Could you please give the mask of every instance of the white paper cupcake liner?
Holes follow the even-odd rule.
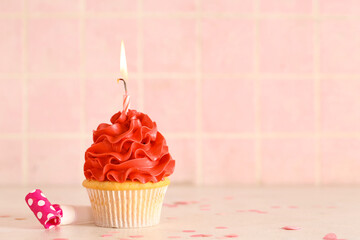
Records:
[[[90,199],[95,222],[95,224],[102,227],[125,228],[133,228],[151,226],[159,223],[163,201],[167,188],[167,186],[157,188],[134,190],[103,190],[87,188],[87,191]]]

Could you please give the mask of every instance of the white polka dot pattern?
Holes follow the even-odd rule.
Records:
[[[39,200],[38,202],[38,206],[44,206],[45,205],[45,201],[43,200]]]
[[[41,191],[40,189],[35,189],[35,190],[31,192],[26,195],[25,200],[27,204],[38,220],[43,226],[47,229],[54,227],[60,224],[60,220],[62,216],[62,212],[61,208],[57,204],[53,206],[50,202]]]

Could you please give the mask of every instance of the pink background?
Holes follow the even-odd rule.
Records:
[[[52,0],[1,0],[0,5],[0,168],[1,184],[19,185],[50,184],[80,184],[83,178],[82,171],[84,150],[91,144],[91,132],[100,122],[108,122],[112,114],[121,109],[123,86],[116,83],[119,71],[120,40],[125,41],[129,73],[128,85],[133,107],[150,115],[166,138],[173,156],[178,162],[172,182],[203,184],[262,184],[266,185],[291,184],[325,185],[330,184],[358,184],[360,180],[360,3],[355,0],[162,0]]]

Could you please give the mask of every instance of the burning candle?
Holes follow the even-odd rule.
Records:
[[[130,104],[130,97],[127,93],[127,87],[126,82],[128,78],[127,66],[126,59],[124,43],[125,42],[121,41],[121,45],[120,62],[120,78],[116,81],[123,81],[124,83],[125,93],[123,97],[123,113],[125,113],[126,114],[129,108]]]

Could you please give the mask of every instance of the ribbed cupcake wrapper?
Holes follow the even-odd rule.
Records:
[[[95,222],[95,224],[102,227],[125,228],[133,228],[151,226],[159,223],[163,201],[167,188],[167,186],[158,188],[135,190],[103,190],[86,188],[90,199]]]

